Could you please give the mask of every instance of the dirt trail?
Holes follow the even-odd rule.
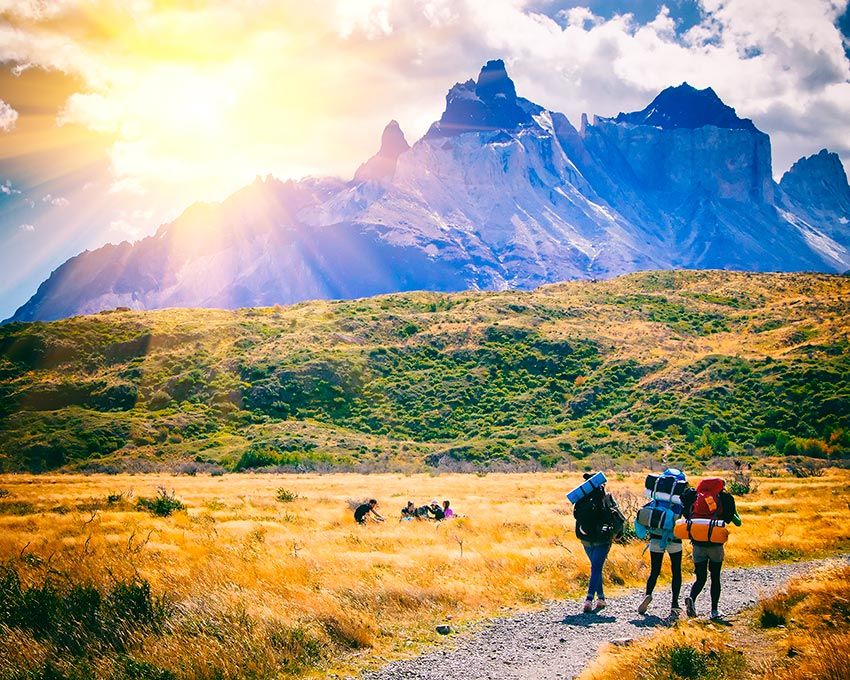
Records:
[[[492,680],[524,679],[531,680],[575,678],[597,655],[602,646],[612,640],[650,635],[658,627],[668,625],[665,619],[670,610],[669,584],[658,584],[651,608],[646,616],[637,615],[637,608],[643,596],[643,591],[633,590],[618,594],[608,600],[608,607],[598,614],[582,614],[580,600],[555,602],[542,610],[494,620],[480,631],[457,639],[451,649],[439,649],[407,661],[394,662],[377,672],[363,675],[364,680]],[[808,572],[830,560],[724,570],[720,609],[728,619],[756,602],[760,597],[781,587],[790,577]],[[707,586],[696,602],[698,613],[703,617],[708,615],[709,597]],[[692,580],[686,577],[682,592],[682,603]]]

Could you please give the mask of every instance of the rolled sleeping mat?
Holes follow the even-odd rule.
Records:
[[[673,495],[661,492],[656,492],[651,489],[644,488],[644,497],[650,499],[669,503],[676,506],[681,507],[682,505],[681,497],[678,495]],[[681,515],[681,512],[677,513]]]
[[[676,522],[673,532],[677,538],[706,543],[723,544],[728,540],[729,534],[728,528],[722,520],[704,519],[681,519]]]
[[[608,481],[603,472],[598,472],[573,490],[566,494],[567,499],[574,504],[583,498],[587,496],[594,490],[600,487]]]

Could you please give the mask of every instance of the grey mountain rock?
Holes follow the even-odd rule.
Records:
[[[259,179],[218,204],[194,205],[151,237],[82,253],[62,264],[14,316],[15,321],[46,320],[118,307],[153,309],[178,306],[225,307],[284,304],[315,298],[347,298],[418,289],[436,290],[528,288],[559,280],[609,276],[643,269],[688,268],[844,271],[850,268],[850,230],[846,229],[847,181],[836,155],[822,154],[794,165],[778,187],[771,178],[770,139],[749,120],[741,119],[711,91],[681,86],[663,91],[645,111],[586,121],[576,130],[565,115],[545,109],[518,96],[502,60],[487,62],[476,80],[455,85],[449,92],[444,113],[423,138],[409,146],[397,123],[386,126],[378,153],[359,167],[352,181],[320,177],[284,182],[271,178]]]

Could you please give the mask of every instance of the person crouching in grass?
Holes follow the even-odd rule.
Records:
[[[358,505],[354,512],[354,518],[357,523],[364,526],[370,516],[374,521],[381,522],[385,520],[377,511],[378,502],[376,499],[372,499],[365,503]]]

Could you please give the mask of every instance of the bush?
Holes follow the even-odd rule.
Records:
[[[740,496],[746,495],[757,490],[758,486],[757,482],[752,479],[752,475],[749,468],[736,462],[736,469],[734,470],[732,479],[727,482],[727,491],[733,495]]]
[[[157,491],[157,496],[153,498],[148,498],[142,497],[138,499],[137,504],[138,509],[147,511],[156,516],[161,517],[167,517],[171,515],[175,512],[184,510],[186,506],[179,500],[175,496],[173,490],[170,494],[165,488],[161,487]]]
[[[688,645],[685,645],[672,648],[669,652],[669,658],[670,668],[673,673],[684,678],[700,678],[704,676],[708,669],[706,656],[695,648]]]
[[[284,488],[278,488],[276,494],[276,498],[279,502],[286,503],[295,501],[298,497],[297,493]]]

